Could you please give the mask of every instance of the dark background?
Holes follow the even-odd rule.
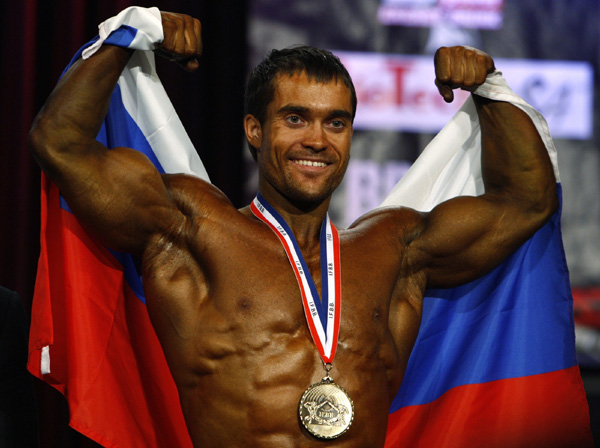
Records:
[[[0,6],[2,45],[0,56],[2,83],[0,133],[2,140],[0,155],[0,231],[3,236],[0,254],[0,284],[18,292],[27,305],[32,295],[39,245],[39,169],[28,152],[26,144],[27,134],[35,115],[49,95],[62,71],[78,48],[97,34],[97,25],[133,3],[125,0],[105,0],[99,3],[80,0],[47,1],[41,0],[9,0]],[[213,182],[222,189],[235,204],[241,205],[243,180],[242,135],[243,96],[246,68],[246,6],[244,1],[194,2],[182,0],[158,1],[135,1],[137,6],[157,6],[161,9],[189,14],[202,20],[204,43],[204,51],[199,72],[191,74],[158,57],[157,70],[194,144],[199,151]]]

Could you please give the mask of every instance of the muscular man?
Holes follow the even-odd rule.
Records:
[[[147,308],[180,393],[181,404],[194,446],[321,447],[323,443],[305,429],[298,415],[299,399],[311,384],[319,383],[325,375],[323,359],[310,332],[296,276],[279,237],[247,207],[237,211],[220,191],[204,181],[186,175],[160,175],[143,155],[126,147],[108,150],[95,140],[113,89],[131,52],[106,45],[93,58],[77,62],[65,75],[38,116],[29,137],[34,157],[59,188],[83,226],[109,246],[141,257]],[[482,130],[484,194],[478,197],[461,197],[442,203],[427,214],[404,208],[384,208],[363,216],[348,229],[339,231],[342,307],[337,348],[329,376],[354,400],[354,417],[351,428],[332,443],[341,447],[383,446],[390,402],[398,391],[419,328],[424,290],[429,287],[448,287],[471,281],[496,266],[546,222],[558,206],[553,173],[547,153],[529,117],[511,105],[474,96]],[[259,165],[259,194],[289,225],[318,293],[323,296],[321,276],[321,228],[334,190],[340,184],[348,163],[356,102],[353,86],[345,68],[329,53],[310,48],[274,52],[251,76],[244,128]],[[478,50],[457,47],[440,49],[435,56],[436,82],[442,96],[451,102],[453,88],[475,89],[495,67],[491,58]],[[159,50],[193,70],[201,48],[199,22],[186,16],[162,13],[165,38]],[[334,399],[307,401],[306,409],[314,414],[324,402],[326,419],[330,413],[345,419],[351,412]]]

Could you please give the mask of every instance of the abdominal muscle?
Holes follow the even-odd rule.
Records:
[[[196,380],[187,387],[180,387],[180,398],[189,429],[196,446],[224,447],[247,446],[273,447],[304,446],[297,415],[298,403],[305,387],[309,385],[312,377],[320,366],[313,347],[298,340],[298,336],[273,335],[273,342],[259,349],[251,348],[240,338],[234,343],[238,348],[229,355],[213,362],[213,373],[194,376]]]
[[[195,447],[322,447],[324,443],[305,431],[298,417],[299,400],[310,384],[318,383],[326,375],[321,358],[310,335],[296,288],[288,297],[280,295],[275,302],[266,284],[263,295],[223,300],[216,299],[197,307],[195,316],[188,312],[182,325],[167,311],[151,306],[152,298],[148,298],[149,310],[179,392],[183,413]],[[390,384],[389,378],[398,376],[394,345],[386,329],[366,328],[343,314],[337,350],[330,375],[336,383],[347,391],[355,406],[354,421],[348,431],[330,444],[337,447],[376,447],[384,444],[390,396],[399,383]],[[266,302],[275,303],[267,308]]]
[[[325,375],[321,360],[306,330],[302,328],[290,335],[272,334],[271,343],[258,350],[246,350],[240,346],[234,353],[212,363],[214,370],[208,374],[200,374],[188,371],[185,379],[177,381],[183,410],[192,439],[196,447],[300,447],[323,446],[323,442],[316,439],[303,428],[298,416],[299,401],[305,390],[312,384],[319,382]],[[367,364],[357,359],[353,361],[351,353],[341,349],[330,375],[336,383],[345,388],[355,403],[355,419],[349,430],[331,445],[347,447],[382,446],[387,422],[388,398],[389,393],[385,370],[369,371],[379,364],[374,360]]]

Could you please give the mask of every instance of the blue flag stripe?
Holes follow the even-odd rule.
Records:
[[[118,84],[112,94],[108,114],[100,129],[97,139],[108,148],[121,147],[131,147],[145,154],[155,166],[160,173],[166,172],[157,158],[143,133],[136,122],[126,109],[122,100],[120,88]],[[145,297],[141,275],[139,260],[129,254],[110,250],[113,255],[123,267],[124,277],[129,286],[136,296],[145,304]],[[123,26],[110,35],[105,43],[127,47],[135,37],[136,29],[127,26]],[[81,52],[99,38],[96,37],[78,51],[65,71],[81,56]],[[66,201],[60,196],[60,207],[67,211],[72,212]]]
[[[515,253],[493,271],[478,280],[458,288],[427,291],[424,305],[423,322],[402,386],[391,407],[391,413],[405,406],[424,404],[435,400],[448,390],[458,386],[545,373],[570,367],[576,364],[571,294],[560,229],[560,210],[551,220]]]

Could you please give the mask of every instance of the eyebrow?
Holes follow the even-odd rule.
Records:
[[[305,114],[309,112],[309,108],[303,106],[291,105],[285,105],[280,108],[277,112],[277,114],[296,113],[301,114]]]
[[[293,105],[285,105],[280,108],[277,112],[277,114],[296,113],[302,115],[304,115],[310,112],[309,108],[303,106]],[[352,121],[352,114],[348,111],[344,109],[333,109],[328,115],[328,119],[335,118],[344,118]]]

